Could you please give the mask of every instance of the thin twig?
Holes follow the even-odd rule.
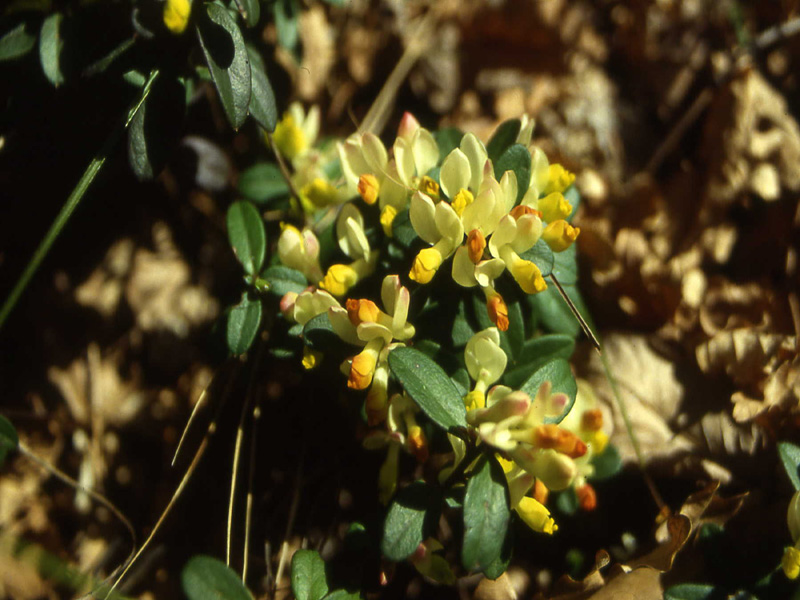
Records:
[[[250,459],[248,477],[248,489],[246,505],[245,524],[245,532],[243,554],[242,580],[246,585],[249,555],[250,536],[252,519],[253,495],[253,489],[255,474],[255,465],[257,442],[257,434],[261,411],[259,399],[257,397],[252,418],[252,430],[250,452]]]
[[[300,195],[294,184],[290,173],[283,156],[274,141],[273,134],[269,132],[265,132],[265,134],[271,149],[275,155],[279,170],[287,185],[292,196],[296,199],[298,203],[301,202]]]
[[[19,441],[17,447],[24,456],[66,484],[85,493],[94,500],[108,509],[125,526],[131,538],[132,549],[125,562],[114,570],[110,575],[88,593],[91,594],[104,585],[119,572],[124,565],[132,563],[136,546],[136,535],[132,524],[116,506],[103,495],[83,485],[59,469],[38,456],[21,441]],[[105,597],[109,597],[114,590],[113,586]]]
[[[549,277],[550,277],[563,299],[566,303],[575,317],[584,333],[589,339],[597,351],[602,353],[600,345],[594,334],[588,324],[580,313],[559,282],[554,273],[550,273]]]
[[[193,408],[192,412],[185,426],[180,439],[173,456],[171,464],[174,467],[179,454],[187,434],[200,408],[204,403],[209,388],[213,382],[213,377],[203,390],[198,400]]]
[[[305,444],[304,444],[299,459],[296,473],[291,503],[287,519],[287,523],[284,535],[279,562],[274,583],[276,587],[281,579],[285,565],[289,544],[288,540],[292,530],[296,516],[300,498],[300,492],[302,485],[302,481],[305,451]],[[273,597],[276,590],[273,588]]]

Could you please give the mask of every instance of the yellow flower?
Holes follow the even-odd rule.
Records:
[[[786,576],[790,579],[795,580],[800,574],[800,550],[794,547],[786,547],[782,558],[781,565]]]
[[[393,227],[392,229],[393,222],[397,214],[396,208],[391,205],[386,205],[381,212],[380,217],[380,222],[386,236],[391,238],[392,236]]]
[[[335,296],[344,296],[350,288],[354,286],[358,281],[358,273],[351,266],[342,264],[334,264],[328,270],[322,281],[319,283],[319,287]]]
[[[468,189],[461,189],[456,195],[451,204],[460,218],[464,211],[474,200],[474,195]]]
[[[303,353],[302,366],[307,370],[311,370],[315,368],[320,364],[323,354],[320,352],[312,349],[305,345]]]
[[[181,34],[187,26],[191,11],[191,4],[190,0],[167,0],[164,7],[163,14],[163,20],[166,26],[172,33]]]
[[[411,279],[419,283],[424,284],[429,283],[442,263],[443,259],[438,249],[432,247],[421,250],[417,255],[409,275]]]
[[[366,204],[371,205],[377,201],[380,190],[379,182],[376,176],[370,173],[365,173],[360,176],[357,186],[357,189],[359,194]]]
[[[560,164],[553,164],[548,166],[547,182],[542,191],[545,196],[555,192],[563,193],[575,180],[575,174],[568,171]]]
[[[347,385],[352,389],[363,390],[369,387],[372,382],[376,367],[380,350],[377,343],[371,342],[361,352],[353,358],[351,366]],[[382,344],[383,340],[379,340]]]
[[[573,206],[564,198],[562,193],[558,192],[554,192],[538,200],[538,210],[541,211],[543,219],[549,223],[561,219],[565,219],[571,214]]]
[[[477,389],[471,391],[464,397],[464,401],[465,407],[468,412],[473,410],[480,409],[484,408],[486,401],[484,393]]]
[[[282,119],[277,125],[273,135],[273,139],[278,149],[287,159],[292,160],[308,148],[308,141],[305,134],[302,129],[296,121],[294,115],[287,112]]]
[[[424,175],[420,180],[418,188],[419,191],[426,194],[434,200],[439,200],[440,187],[430,176]]]
[[[525,523],[534,531],[541,532],[552,535],[558,528],[546,507],[533,498],[525,495],[520,501],[515,509]]]
[[[303,187],[300,192],[301,198],[305,205],[311,204],[311,206],[303,206],[309,208],[308,212],[312,212],[316,209],[325,207],[336,202],[338,198],[338,191],[331,183],[319,177],[317,177]]]
[[[542,234],[542,237],[554,252],[560,252],[565,250],[574,243],[580,233],[580,229],[572,226],[564,220],[560,220],[549,223]]]

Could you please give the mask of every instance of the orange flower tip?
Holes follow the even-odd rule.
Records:
[[[483,254],[486,247],[486,239],[482,232],[478,229],[474,229],[468,233],[467,244],[466,244],[470,261],[474,264],[478,264],[483,257]]]
[[[380,191],[380,186],[378,180],[375,175],[368,173],[360,175],[357,188],[359,194],[366,204],[371,205],[376,202]]]
[[[428,553],[427,548],[424,543],[420,543],[417,548],[414,552],[409,558],[410,562],[414,563],[420,561],[424,559]]]
[[[601,409],[591,409],[586,411],[582,414],[581,421],[581,428],[590,431],[597,431],[601,429],[603,424],[603,415]]]
[[[363,352],[354,357],[351,367],[347,385],[350,389],[362,390],[367,389],[371,384],[375,368],[375,358]]]
[[[537,216],[541,219],[542,215],[541,211],[534,209],[531,207],[523,205],[517,205],[509,213],[516,221],[523,216],[531,214]]]
[[[576,494],[578,499],[578,503],[581,509],[585,511],[592,511],[596,509],[597,505],[597,497],[596,492],[590,484],[584,484],[584,485],[576,489]]]
[[[549,491],[547,487],[537,478],[534,484],[533,492],[532,496],[539,502],[544,505],[547,501],[549,497]]]
[[[497,327],[501,331],[507,331],[509,326],[508,313],[507,305],[499,294],[496,294],[487,301],[487,309],[489,318]]]

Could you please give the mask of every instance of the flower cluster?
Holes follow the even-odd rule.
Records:
[[[589,462],[593,454],[602,452],[608,439],[602,428],[603,419],[590,388],[584,383],[573,408],[558,424],[548,423],[548,418],[562,417],[569,400],[565,393],[553,393],[549,380],[542,383],[533,399],[525,391],[514,391],[503,385],[488,387],[501,378],[508,360],[500,345],[499,331],[495,328],[490,328],[473,335],[465,347],[465,362],[470,376],[475,382],[474,388],[464,397],[468,423],[477,429],[480,440],[499,451],[508,482],[512,506],[529,526],[538,531],[553,533],[555,525],[544,505],[549,490],[556,491],[573,486],[577,493],[581,507],[590,511],[597,505],[594,490],[585,482],[594,470]],[[533,497],[526,495],[533,489]]]

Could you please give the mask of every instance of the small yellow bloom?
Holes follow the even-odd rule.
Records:
[[[503,458],[500,454],[495,454],[496,459],[506,474],[510,472],[513,469],[514,465],[513,461]]]
[[[366,204],[371,205],[376,202],[380,191],[380,184],[374,174],[366,173],[361,175],[358,182],[357,189],[359,194]]]
[[[277,125],[273,135],[273,139],[278,149],[287,159],[292,160],[307,149],[308,145],[308,141],[305,134],[301,128],[296,122],[294,117],[290,113],[286,113],[283,118]]]
[[[464,402],[466,410],[470,411],[484,408],[486,403],[485,395],[479,390],[471,390],[464,398]]]
[[[338,194],[336,188],[329,182],[321,178],[317,177],[303,187],[300,191],[301,199],[306,201],[312,205],[312,211],[316,208],[322,208],[330,205],[336,202]]]
[[[548,223],[562,219],[566,219],[572,212],[572,206],[564,197],[562,193],[558,192],[554,192],[539,200],[538,207],[542,214],[542,216]]]
[[[163,14],[163,20],[167,28],[174,34],[182,34],[188,23],[191,11],[191,4],[190,0],[167,0],[164,7]]]
[[[454,210],[460,218],[465,210],[474,200],[474,196],[468,189],[461,189],[456,195],[451,204]]]
[[[414,424],[408,428],[407,438],[409,447],[412,453],[420,463],[424,462],[427,460],[429,452],[428,441],[423,431],[419,425]]]
[[[374,323],[378,321],[380,310],[375,303],[367,299],[348,299],[346,302],[346,309],[351,323],[356,327],[362,323]]]
[[[375,371],[377,360],[377,354],[367,348],[353,358],[347,386],[352,389],[363,390],[367,388],[371,383]]]
[[[547,285],[538,266],[531,261],[521,259],[514,262],[513,266],[510,270],[514,278],[520,286],[523,291],[528,294],[535,294],[543,291],[547,289]]]
[[[522,498],[516,510],[524,522],[534,531],[541,532],[552,535],[558,528],[546,507],[533,498],[527,496]]]
[[[342,264],[334,264],[328,270],[322,281],[319,283],[319,287],[327,291],[334,296],[340,297],[345,295],[349,289],[355,285],[358,281],[358,274],[352,267]]]
[[[589,435],[584,437],[584,441],[591,447],[593,454],[597,455],[603,453],[607,446],[609,441],[609,436],[602,430],[596,430]]]
[[[307,370],[311,370],[317,367],[320,363],[322,359],[323,355],[321,352],[312,349],[306,346],[304,347],[302,363],[303,367]]]
[[[565,250],[574,243],[580,232],[580,228],[572,226],[564,220],[560,220],[549,223],[542,234],[542,237],[554,252],[560,252]]]
[[[575,174],[568,171],[560,164],[550,164],[548,170],[547,183],[541,192],[545,195],[555,192],[563,193],[575,180]]]
[[[800,574],[800,550],[794,547],[786,547],[782,558],[781,565],[786,576],[790,579],[795,580]]]
[[[440,189],[439,185],[430,177],[426,175],[421,178],[418,187],[419,191],[429,196],[433,200],[435,201],[439,199]]]
[[[432,247],[421,250],[417,255],[409,275],[411,279],[419,283],[424,284],[429,283],[442,263],[443,259],[438,249]]]
[[[392,226],[394,220],[397,215],[397,211],[394,207],[390,205],[386,205],[383,209],[380,215],[380,222],[384,232],[387,237],[392,237]]]

